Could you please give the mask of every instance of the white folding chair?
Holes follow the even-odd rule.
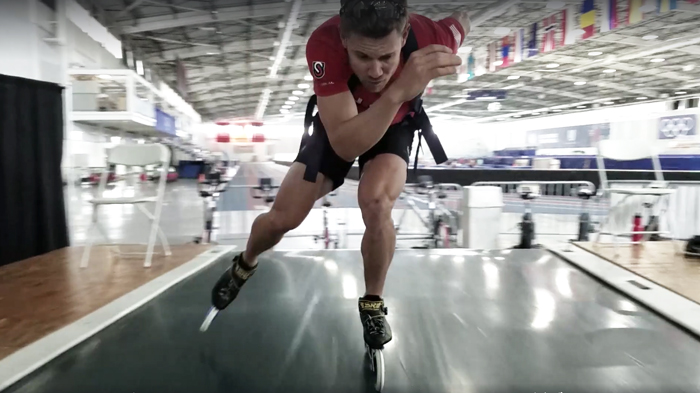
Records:
[[[150,267],[157,234],[160,238],[163,247],[164,255],[169,256],[171,253],[167,239],[159,224],[165,192],[168,169],[170,165],[170,151],[163,144],[125,144],[116,146],[109,150],[107,161],[107,167],[102,173],[96,197],[89,202],[93,205],[92,221],[87,233],[85,247],[80,267],[87,267],[91,249],[93,243],[91,233],[96,227],[108,241],[108,237],[98,222],[98,208],[103,205],[134,205],[145,214],[151,222],[151,228],[147,248],[144,267]],[[155,196],[143,196],[113,197],[107,198],[103,197],[106,185],[110,165],[123,165],[127,167],[144,167],[148,165],[160,165],[160,176]],[[155,210],[153,214],[144,207],[145,203],[155,203]]]
[[[657,230],[645,231],[609,230],[608,227],[618,228],[619,226],[612,223],[625,206],[625,202],[632,197],[637,197],[641,198],[648,197],[655,199],[652,209],[665,197],[669,196],[674,192],[665,181],[659,159],[656,150],[652,144],[644,141],[624,140],[604,140],[599,142],[598,146],[597,163],[600,180],[602,196],[609,196],[611,205],[596,237],[594,243],[599,244],[601,235],[612,235],[615,248],[618,244],[618,236],[637,234],[642,234],[642,239],[646,239],[649,235],[671,235],[670,231]],[[650,181],[640,187],[611,187],[606,174],[605,159],[620,161],[632,161],[646,159],[650,159],[652,163],[655,181]],[[612,195],[621,195],[621,199],[616,203],[612,205]],[[631,220],[621,225],[629,227]]]

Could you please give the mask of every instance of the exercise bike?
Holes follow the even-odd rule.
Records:
[[[203,198],[204,212],[204,230],[201,236],[194,238],[194,244],[211,244],[212,234],[214,228],[214,217],[217,210],[218,201],[221,194],[226,191],[228,184],[228,180],[223,172],[215,169],[206,173],[203,180],[198,183],[198,191],[201,198]]]
[[[521,198],[524,202],[524,206],[525,210],[520,223],[518,224],[521,230],[520,243],[514,248],[519,249],[529,249],[534,247],[535,237],[535,224],[532,213],[531,202],[539,196],[539,186],[535,185],[523,184],[524,185],[519,185],[517,190]]]
[[[425,235],[420,235],[414,239],[423,239],[427,240],[427,245],[414,247],[412,248],[429,248],[450,247],[450,245],[457,235],[456,231],[458,220],[455,214],[445,207],[439,201],[447,198],[447,191],[456,191],[461,189],[461,185],[448,183],[435,185],[431,176],[424,175],[418,177],[418,183],[412,185],[414,190],[413,192],[418,195],[427,195],[427,200],[416,198],[410,195],[410,192],[405,192],[399,197],[406,202],[414,213],[418,216],[429,234]],[[428,210],[427,218],[424,218],[420,210],[417,206],[416,202],[427,204]],[[395,229],[399,236],[399,231],[408,210],[404,210]],[[401,239],[415,238],[403,235]]]
[[[337,191],[333,191],[322,198],[323,231],[321,235],[315,235],[313,238],[315,243],[322,241],[325,249],[329,249],[330,244],[332,243],[336,249],[339,247],[339,236],[337,235],[330,234],[329,225],[328,214],[328,210],[332,205],[328,197],[331,197],[337,195]]]
[[[272,192],[280,187],[272,184],[272,178],[259,178],[259,182],[258,186],[250,188],[251,196],[255,199],[263,199],[266,204],[269,204],[274,202],[276,196],[276,192]]]

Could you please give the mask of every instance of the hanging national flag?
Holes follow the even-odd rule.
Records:
[[[675,0],[657,0],[657,9],[659,13],[665,13],[675,9],[677,9],[677,1]]]
[[[602,0],[601,11],[602,11],[601,26],[601,32],[608,32],[617,28],[618,27],[617,6],[617,0]]]
[[[553,50],[556,48],[556,44],[555,40],[557,24],[556,15],[552,15],[543,19],[543,35],[541,48],[541,52],[545,53]]]
[[[502,55],[502,67],[506,67],[510,66],[510,50],[511,46],[510,42],[510,38],[509,36],[505,36],[502,40],[501,57]]]
[[[576,11],[574,5],[569,5],[566,9],[561,12],[564,14],[563,38],[563,45],[569,45],[575,43],[576,37],[574,33],[575,25],[575,19]]]
[[[521,62],[523,60],[524,38],[525,33],[524,29],[517,29],[514,36],[514,62],[517,63]]]
[[[582,38],[585,39],[589,38],[594,35],[595,31],[595,11],[594,0],[584,0],[581,9],[580,26],[584,31]]]
[[[641,8],[644,2],[643,0],[628,0],[628,21],[627,19],[628,24],[633,24],[639,22],[643,20],[643,14]]]
[[[496,42],[493,42],[488,44],[488,71],[491,72],[495,72],[496,70]]]
[[[532,57],[538,54],[537,38],[538,24],[534,23],[531,28],[531,33],[530,38],[528,42],[528,46],[527,57],[528,58]]]
[[[473,53],[470,53],[470,54],[467,61],[467,71],[468,79],[471,79],[475,77],[475,58]]]

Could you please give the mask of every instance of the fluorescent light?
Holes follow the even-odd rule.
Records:
[[[582,71],[580,70],[582,69],[580,69],[576,68],[578,69],[574,69],[571,71],[577,73]]]
[[[285,100],[285,105],[293,105],[296,103],[293,101],[288,101],[290,100],[286,101]]]
[[[101,74],[101,75],[96,76],[101,79],[110,80],[112,79],[112,76],[110,75],[105,74]]]
[[[284,105],[280,108],[285,109],[291,109],[291,105]]]
[[[613,73],[617,71],[614,69],[607,69],[602,72],[607,73]]]
[[[495,66],[499,66],[503,65],[503,61],[499,60],[497,61],[495,61],[494,64]]]
[[[642,37],[642,39],[647,40],[654,40],[658,38],[658,36],[657,35],[649,34],[651,35],[646,35]]]
[[[207,52],[207,55],[217,55],[220,53],[218,52]]]
[[[605,105],[612,105],[615,103],[611,101],[607,101],[609,102],[604,102]]]
[[[683,95],[688,93],[684,91],[683,91],[679,91],[674,93],[677,95]]]
[[[302,91],[296,90],[291,93],[298,96],[300,96],[304,94],[304,92]]]
[[[603,54],[603,52],[599,51],[593,51],[588,53],[589,56],[598,56]]]
[[[556,112],[560,112],[563,110],[559,109],[554,109],[551,111]]]
[[[542,113],[538,112],[532,112],[531,115],[539,115]]]
[[[298,88],[303,89],[307,89],[311,86],[308,84],[303,83],[298,85]]]
[[[654,63],[659,63],[665,61],[665,59],[661,58],[655,58],[650,61]]]
[[[690,64],[689,65],[683,66],[683,71],[689,72],[690,71],[694,70],[695,66],[696,65]]]
[[[483,97],[477,97],[476,100],[481,100],[485,101],[492,100],[496,100],[497,98],[498,97],[490,96],[487,96]]]
[[[584,109],[587,107],[582,105],[580,106],[575,107],[578,109]]]
[[[458,53],[463,54],[467,54],[471,53],[471,52],[473,48],[469,46],[466,46],[458,48]]]
[[[551,63],[546,65],[546,68],[557,68],[561,65],[557,63]]]
[[[504,27],[497,27],[494,31],[494,35],[502,37],[509,34],[511,30],[510,28]]]
[[[637,100],[645,100],[649,98],[646,97],[637,97]]]
[[[511,75],[510,77],[509,75],[507,79],[512,80],[516,80],[520,78],[520,76],[516,75]]]
[[[574,83],[575,85],[580,86],[584,85],[588,82],[582,81],[578,81]]]
[[[512,117],[516,118],[520,118],[522,116],[520,115],[515,115]]]
[[[288,100],[292,101],[296,101],[300,99],[299,97],[295,96],[292,96],[288,97]]]
[[[308,81],[312,81],[313,79],[314,78],[310,75],[306,75],[304,78],[304,80]]]
[[[285,109],[280,109],[280,113],[285,114],[289,113],[289,110]]]

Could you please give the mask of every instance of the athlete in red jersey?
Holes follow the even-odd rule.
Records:
[[[318,114],[313,121],[314,133],[303,142],[298,156],[281,185],[275,201],[270,211],[259,216],[254,222],[246,250],[234,258],[233,265],[217,282],[212,293],[213,307],[218,310],[224,309],[234,300],[242,286],[256,270],[258,256],[278,243],[286,233],[302,223],[318,199],[342,184],[354,161],[358,159],[362,174],[358,189],[358,199],[366,229],[361,248],[365,272],[366,294],[358,300],[365,341],[371,348],[380,348],[393,337],[385,316],[387,311],[382,298],[386,276],[395,248],[395,232],[391,216],[391,211],[405,184],[410,153],[416,129],[410,125],[411,109],[409,103],[422,92],[430,81],[438,77],[455,74],[462,60],[455,54],[471,28],[466,12],[456,12],[449,18],[436,22],[420,15],[408,14],[406,0],[343,0],[340,13],[326,22],[313,32],[307,44],[307,58],[317,98]],[[402,49],[408,42],[418,42],[407,63],[403,60]],[[359,84],[350,92],[349,79],[354,76]]]

